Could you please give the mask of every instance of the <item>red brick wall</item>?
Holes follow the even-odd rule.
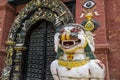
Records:
[[[6,0],[2,0],[4,1],[0,3],[0,23],[1,21],[0,28],[0,49],[2,49],[2,51],[5,47],[5,46],[4,42],[7,40],[7,36],[10,28],[14,20],[15,14],[15,9],[11,6],[9,4],[8,5]],[[3,5],[3,3],[4,3],[4,4]]]
[[[7,5],[7,0],[0,0],[0,73],[4,65],[6,53],[5,55],[5,42],[7,39],[8,33],[11,26],[14,20],[15,14],[15,9],[8,4]]]
[[[0,51],[0,74],[1,76],[1,72],[4,66],[6,55],[5,53],[1,53]]]
[[[120,34],[119,36],[120,32],[120,0],[105,0],[106,9],[105,7],[106,15],[107,32],[108,42],[110,46],[110,51],[108,59],[109,59],[110,75],[110,80],[120,80]]]
[[[99,21],[101,27],[99,29],[98,27],[98,31],[97,29],[95,33],[96,34],[96,38],[95,42],[98,44],[106,44],[107,46],[106,33],[106,29],[105,16],[105,12],[104,7],[105,9],[104,0],[95,0],[96,4],[97,11],[100,15],[99,16],[95,16],[94,19],[98,21]],[[81,22],[84,18],[81,19],[80,16],[82,12],[82,6],[81,8],[82,4],[81,6],[82,2],[81,0],[76,0],[76,23],[81,23]]]

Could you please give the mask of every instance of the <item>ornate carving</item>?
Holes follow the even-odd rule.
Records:
[[[99,13],[97,11],[95,5],[97,4],[93,1],[95,0],[84,0],[82,5],[83,7],[83,11],[80,17],[81,18],[85,15],[86,20],[85,20],[81,23],[85,28],[85,30],[90,31],[95,31],[97,28],[98,27],[100,26],[99,22],[93,19],[93,15],[99,16]]]
[[[6,43],[6,44],[8,47],[7,46],[6,51],[7,55],[5,63],[6,65],[3,69],[1,77],[3,77],[0,79],[5,80],[9,80],[10,76],[10,73],[12,69],[13,60],[13,56],[12,58],[14,50],[13,46],[15,45],[15,42],[10,40],[9,39]]]
[[[56,33],[54,38],[55,52],[57,53],[56,60],[54,60],[51,64],[51,70],[54,80],[90,80],[104,80],[105,76],[105,67],[103,63],[99,60],[98,60],[94,54],[95,49],[94,40],[94,34],[91,33],[96,30],[99,25],[99,23],[95,20],[93,19],[93,15],[99,16],[97,15],[99,15],[95,8],[96,2],[95,4],[94,0],[84,0],[83,4],[83,12],[80,17],[81,19],[85,14],[85,18],[87,18],[80,24],[82,25],[74,24],[68,24],[64,26],[62,26],[56,29]]]
[[[27,32],[33,24],[37,22],[38,21],[43,19],[51,22],[55,27],[59,27],[61,25],[68,24],[66,23],[74,22],[73,17],[71,13],[67,7],[59,0],[33,0],[31,1],[27,4],[25,8],[23,8],[15,20],[10,30],[8,38],[8,42],[5,43],[8,45],[7,50],[8,57],[6,59],[6,66],[3,70],[2,76],[2,80],[8,80],[10,79],[10,75],[11,75],[11,79],[14,80],[18,80],[20,79],[20,75],[21,71],[20,72],[21,63],[22,51],[26,49],[24,46],[25,37]],[[13,71],[13,73],[11,73],[11,68]],[[13,59],[13,54],[14,56],[14,62]],[[12,50],[12,52],[8,52],[11,50]],[[14,65],[11,64],[15,63],[14,64]],[[14,51],[14,55],[13,53]]]
[[[51,64],[51,70],[54,80],[74,80],[93,80],[91,79],[98,80],[104,80],[105,74],[105,67],[103,63],[99,60],[98,60],[94,54],[95,48],[93,37],[94,35],[90,32],[92,31],[85,30],[85,27],[78,24],[68,24],[64,26],[61,26],[57,31],[54,38],[55,48],[56,54],[57,52],[56,60],[54,60]]]

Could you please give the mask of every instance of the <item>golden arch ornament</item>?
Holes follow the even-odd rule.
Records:
[[[64,25],[68,23],[73,23],[74,21],[73,17],[71,13],[67,7],[59,0],[32,0],[32,1],[28,3],[25,7],[25,8],[22,9],[17,17],[14,22],[9,32],[8,39],[6,43],[7,46],[6,51],[7,55],[5,63],[5,66],[2,72],[2,77],[1,75],[2,79],[0,80],[20,80],[21,69],[21,65],[22,51],[23,51],[27,48],[25,46],[24,48],[25,37],[27,32],[33,24],[40,20],[44,20],[43,19],[52,23],[55,27],[60,27],[58,26]],[[14,60],[13,59],[13,55],[15,54],[21,58]],[[15,71],[15,73],[11,73],[12,69],[16,70]],[[12,78],[11,76],[12,74]]]

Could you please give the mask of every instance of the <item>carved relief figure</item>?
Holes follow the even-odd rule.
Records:
[[[80,18],[83,18],[85,15],[85,20],[82,21],[81,25],[83,25],[85,30],[89,31],[93,31],[92,32],[96,30],[94,29],[98,29],[96,28],[100,26],[100,25],[98,21],[94,19],[93,18],[94,15],[97,16],[101,15],[97,12],[96,6],[95,8],[96,2],[95,4],[94,0],[83,0],[82,9],[82,15],[81,13]]]
[[[51,72],[53,76],[54,80],[104,80],[105,73],[105,69],[104,65],[100,60],[96,59],[96,58],[94,54],[95,48],[94,44],[93,35],[91,31],[86,31],[83,26],[76,24],[68,24],[66,25],[56,29],[56,33],[54,38],[55,50],[57,54],[56,59],[51,64]]]

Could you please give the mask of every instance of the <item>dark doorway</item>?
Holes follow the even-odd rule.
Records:
[[[55,58],[56,53],[54,51],[54,34],[55,30],[53,25],[49,22],[44,20],[41,20],[34,24],[28,32],[26,37],[26,41],[25,44],[27,48],[27,49],[24,54],[23,57],[24,58],[23,60],[22,75],[23,73],[22,77],[22,80],[53,80],[50,70],[50,65],[51,63]]]

